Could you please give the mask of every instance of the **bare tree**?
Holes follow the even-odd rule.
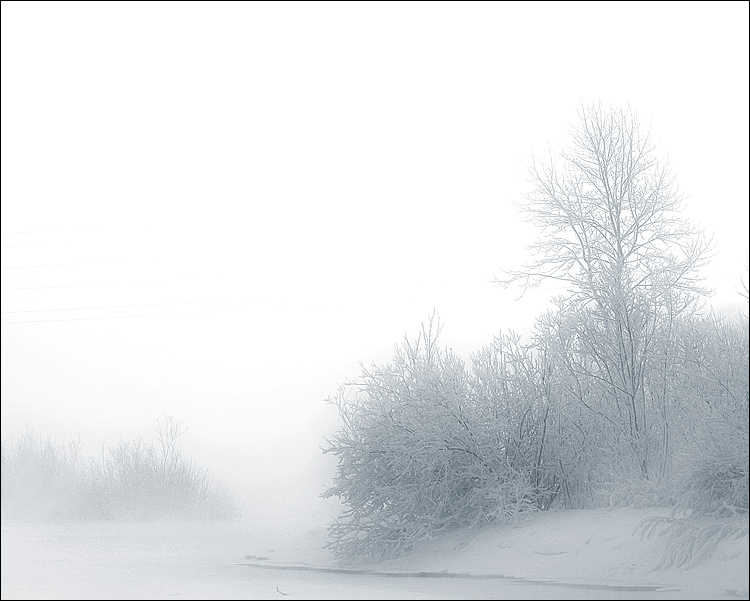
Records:
[[[572,145],[544,163],[534,162],[529,170],[533,187],[522,209],[528,219],[542,230],[542,234],[530,248],[532,260],[497,281],[504,285],[518,283],[525,290],[551,278],[569,285],[565,306],[581,325],[578,350],[587,360],[569,363],[577,376],[596,379],[606,387],[610,404],[596,409],[627,435],[645,476],[648,471],[648,446],[646,438],[650,428],[644,383],[646,371],[653,366],[661,332],[676,316],[695,308],[697,300],[708,292],[702,285],[699,270],[709,260],[711,245],[702,231],[681,217],[683,202],[665,161],[658,160],[648,132],[643,132],[636,116],[629,111],[609,110],[597,105],[581,107],[579,125],[572,130]]]

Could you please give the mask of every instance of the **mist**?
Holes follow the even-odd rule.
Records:
[[[690,218],[713,236],[714,256],[701,274],[712,291],[704,310],[734,315],[748,305],[741,295],[748,262],[748,180],[747,9],[729,2],[672,4],[541,3],[174,3],[2,2],[2,440],[8,450],[28,428],[61,447],[79,440],[83,458],[96,464],[121,442],[157,443],[157,420],[172,416],[186,426],[178,441],[182,456],[227,486],[246,523],[281,533],[322,530],[342,512],[339,500],[321,498],[336,477],[337,458],[321,451],[343,422],[332,400],[342,384],[360,379],[363,367],[388,363],[404,337],[413,338],[432,314],[440,315],[441,344],[469,364],[471,355],[502,332],[529,334],[564,285],[546,284],[530,291],[498,286],[495,280],[524,261],[537,230],[521,216],[532,162],[564,143],[581,107],[595,103],[635,110],[670,163]]]
[[[522,222],[515,204],[522,201],[529,158],[563,139],[580,103],[592,100],[630,105],[641,112],[668,153],[692,215],[714,235],[717,255],[705,272],[717,305],[737,302],[748,238],[747,178],[717,176],[743,173],[747,163],[746,124],[740,67],[727,60],[742,40],[720,35],[712,43],[713,61],[685,27],[674,31],[666,4],[641,21],[636,10],[617,17],[676,38],[666,45],[681,49],[657,59],[647,46],[632,48],[616,73],[597,54],[575,68],[583,43],[586,20],[569,17],[584,8],[548,6],[525,35],[509,23],[530,18],[527,6],[493,6],[483,19],[454,5],[434,6],[426,22],[414,7],[405,7],[396,20],[386,8],[341,9],[329,4],[298,6],[292,15],[270,5],[236,6],[183,5],[176,22],[164,7],[90,9],[86,4],[64,3],[35,12],[13,3],[4,8],[2,268],[2,434],[5,439],[27,425],[61,440],[77,433],[89,448],[152,433],[156,418],[170,414],[186,421],[190,450],[229,480],[243,498],[267,499],[274,512],[284,513],[280,502],[316,496],[332,468],[318,450],[337,425],[336,410],[323,402],[344,382],[360,375],[360,364],[388,361],[395,346],[436,310],[444,323],[443,343],[466,358],[500,331],[528,332],[556,289],[525,294],[493,285],[492,280],[514,264],[532,238],[533,225]],[[696,4],[680,16],[689,23],[721,18],[722,10]],[[563,14],[573,29],[564,35],[554,25]],[[696,71],[709,95],[695,94]],[[305,494],[287,494],[307,479]]]

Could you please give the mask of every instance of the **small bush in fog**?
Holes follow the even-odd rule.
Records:
[[[18,438],[2,443],[2,505],[3,515],[9,515],[21,519],[41,519],[45,520],[66,519],[72,516],[72,510],[79,501],[81,493],[85,488],[85,480],[80,453],[80,441],[77,439],[64,446],[58,446],[49,438],[45,440],[35,431],[28,427]]]
[[[214,483],[207,469],[197,466],[189,459],[182,457],[176,441],[184,432],[181,421],[166,418],[160,421],[158,429],[159,449],[141,439],[129,443],[122,442],[110,451],[103,471],[96,477],[103,482],[107,500],[107,506],[113,519],[136,519],[169,516],[196,517],[200,518],[231,517],[235,511],[225,487]]]
[[[11,519],[51,521],[64,520],[130,520],[172,517],[207,519],[222,519],[237,516],[239,509],[225,486],[215,482],[208,470],[183,457],[177,445],[177,439],[185,432],[181,421],[169,417],[159,421],[158,432],[159,448],[140,439],[132,442],[121,442],[114,448],[102,450],[102,459],[85,462],[80,457],[78,440],[66,446],[55,445],[50,438],[45,441],[30,428],[16,441],[2,442],[2,502],[3,516]]]

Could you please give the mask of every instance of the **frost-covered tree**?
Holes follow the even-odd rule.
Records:
[[[701,318],[698,308],[704,289],[698,272],[710,255],[710,242],[681,215],[682,200],[665,164],[656,157],[652,143],[630,112],[583,108],[569,148],[531,168],[533,187],[522,210],[543,232],[532,248],[532,260],[500,281],[507,285],[518,283],[525,289],[550,278],[566,283],[568,292],[555,300],[555,307],[537,320],[532,340],[502,334],[471,356],[470,370],[459,357],[438,345],[439,323],[433,317],[413,342],[406,338],[389,364],[364,368],[359,381],[345,385],[330,401],[337,406],[344,426],[329,439],[325,450],[339,458],[337,477],[325,496],[339,496],[347,508],[330,528],[330,545],[340,558],[383,558],[407,551],[417,539],[452,528],[478,525],[558,503],[577,508],[602,504],[675,504],[705,514],[747,513],[748,478],[747,441],[748,376],[747,320],[728,326]]]
[[[550,279],[565,283],[568,289],[563,306],[567,322],[577,324],[568,341],[572,348],[567,367],[578,381],[599,382],[601,397],[587,404],[624,437],[643,476],[650,475],[652,422],[662,415],[651,406],[646,383],[666,348],[659,340],[664,339],[674,318],[695,309],[697,298],[706,292],[700,283],[699,268],[708,260],[710,244],[702,233],[681,216],[682,200],[665,161],[659,161],[649,135],[631,112],[589,107],[581,108],[579,125],[572,130],[572,144],[545,162],[532,164],[530,172],[533,188],[522,207],[526,217],[542,230],[539,239],[530,247],[532,260],[516,270],[505,272],[500,284],[520,283],[525,289]]]

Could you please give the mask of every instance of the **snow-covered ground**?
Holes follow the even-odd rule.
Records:
[[[92,523],[54,525],[2,524],[2,599],[474,599],[748,599],[748,537],[722,541],[709,558],[690,568],[653,569],[665,552],[665,538],[642,539],[632,534],[643,517],[668,514],[664,509],[603,509],[599,510],[546,512],[527,516],[512,525],[488,527],[476,532],[459,532],[422,542],[411,555],[380,563],[359,566],[353,571],[342,571],[324,546],[326,533],[323,525],[303,529],[253,523],[249,520],[227,523],[158,523],[148,524]]]

